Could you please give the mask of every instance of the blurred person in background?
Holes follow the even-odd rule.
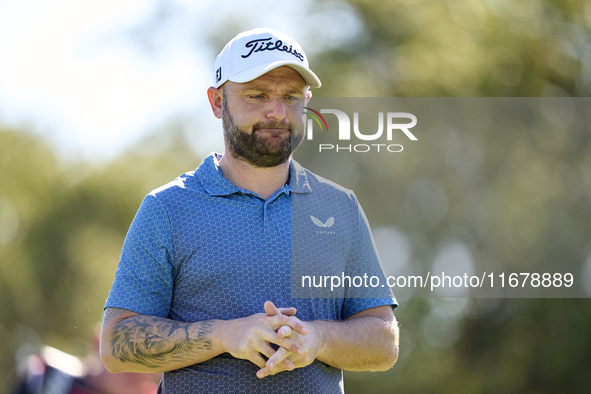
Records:
[[[21,377],[10,394],[156,394],[161,375],[154,373],[127,373],[113,374],[107,371],[99,356],[100,330],[96,330],[92,337],[92,350],[84,362],[76,357],[51,347],[43,346],[39,353],[28,356],[17,368]]]

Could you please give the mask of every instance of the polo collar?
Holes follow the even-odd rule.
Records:
[[[196,174],[199,179],[202,186],[209,195],[214,196],[226,196],[244,191],[232,184],[229,180],[225,178],[219,164],[220,154],[212,152],[196,170]],[[293,159],[290,164],[290,178],[287,185],[285,186],[286,190],[296,193],[308,193],[312,192],[305,169]]]
[[[310,193],[312,192],[309,181],[307,176],[306,171],[299,163],[292,159],[290,166],[290,178],[289,182],[290,190],[295,193]]]
[[[214,196],[226,196],[242,191],[223,176],[223,173],[219,164],[219,159],[222,156],[213,151],[209,156],[205,158],[202,164],[197,168],[196,173],[200,181],[202,186],[209,195]]]

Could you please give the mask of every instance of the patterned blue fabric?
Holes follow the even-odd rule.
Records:
[[[316,200],[331,204],[330,213],[336,218],[333,229],[337,230],[339,213],[334,209],[348,209],[341,214],[362,219],[364,226],[357,226],[369,230],[353,193],[331,184],[293,163],[289,183],[265,200],[253,193],[235,186],[223,176],[216,154],[211,154],[195,171],[186,173],[167,185],[153,191],[144,199],[128,232],[114,282],[105,306],[127,309],[141,314],[158,316],[188,322],[215,319],[229,320],[263,312],[263,303],[269,299],[279,307],[296,306],[300,320],[330,319],[340,320],[365,309],[383,305],[397,306],[396,300],[389,295],[382,298],[292,298],[291,285],[292,199],[317,195]],[[205,362],[164,374],[161,388],[166,394],[247,392],[318,393],[343,393],[342,371],[318,361],[306,367],[260,379],[256,379],[257,366],[245,360],[239,360],[226,353]],[[347,240],[342,241],[340,247],[348,248],[346,266],[366,272],[382,272],[378,267],[365,267],[366,263],[379,264],[370,236],[367,246],[367,234],[363,235],[365,245],[358,248],[355,231],[347,231]],[[310,215],[322,216],[322,206]],[[347,205],[335,206],[333,201],[347,201]],[[308,218],[314,232],[317,226]]]

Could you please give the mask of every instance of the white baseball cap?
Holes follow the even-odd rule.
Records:
[[[228,43],[216,58],[215,67],[214,87],[217,88],[227,81],[242,83],[250,81],[280,66],[288,66],[296,70],[310,87],[316,88],[321,86],[320,80],[309,67],[308,60],[302,48],[295,40],[284,34],[271,29],[256,28],[239,34]]]

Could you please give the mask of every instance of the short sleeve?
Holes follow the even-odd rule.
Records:
[[[165,209],[154,195],[150,194],[143,201],[131,225],[125,240],[115,278],[105,306],[127,309],[140,314],[164,317],[168,317],[172,300],[173,280],[173,251],[170,220]]]
[[[347,271],[356,276],[365,278],[362,286],[357,287],[353,286],[349,287],[346,294],[342,312],[342,318],[345,319],[356,313],[379,306],[390,305],[395,308],[399,305],[396,300],[387,284],[386,279],[372,235],[368,220],[361,206],[354,195],[351,196],[358,212],[358,220],[355,238],[355,246],[347,264]]]

